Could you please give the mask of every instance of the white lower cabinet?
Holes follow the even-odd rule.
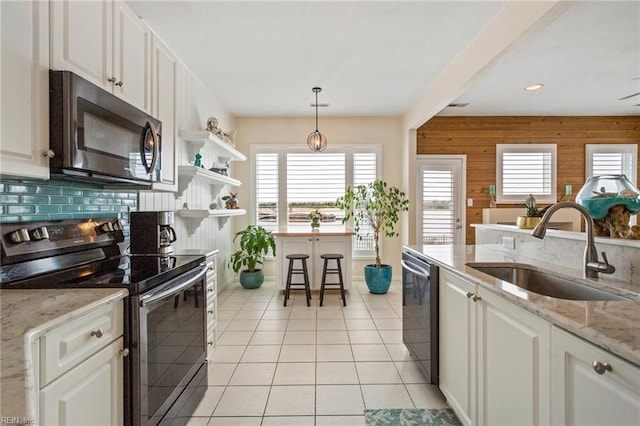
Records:
[[[217,265],[216,267],[218,249],[207,254],[206,259],[207,272],[206,279],[206,297],[207,311],[206,316],[207,320],[207,357],[210,361],[216,346],[217,305]]]
[[[123,336],[115,341],[50,384],[40,390],[40,408],[41,412],[40,425],[123,425]]]
[[[640,425],[640,368],[605,351],[584,340],[554,326],[552,334],[552,424],[560,425]]]
[[[494,425],[531,425],[548,424],[550,420],[549,396],[550,392],[550,324],[534,315],[475,285],[447,271],[441,271],[440,280],[440,388],[463,424]]]
[[[348,236],[329,236],[297,237],[287,237],[277,236],[276,241],[277,245],[276,250],[276,280],[279,286],[284,289],[287,278],[289,261],[285,256],[291,254],[308,254],[307,265],[311,288],[318,290],[320,289],[324,260],[319,257],[323,254],[341,254],[345,257],[340,261],[341,265],[345,290],[351,287],[351,266],[352,258],[351,254],[352,246],[352,238],[349,234]],[[335,261],[331,260],[328,266],[330,268],[335,268]],[[300,267],[299,261],[295,262],[295,269]],[[301,279],[298,275],[296,282]],[[335,279],[334,275],[329,279]]]
[[[123,346],[123,301],[118,300],[90,312],[48,332],[33,344],[34,354],[39,358],[33,361],[39,407],[37,425],[123,425],[124,409],[124,358],[129,352]]]

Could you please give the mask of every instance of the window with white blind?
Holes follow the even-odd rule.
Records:
[[[556,203],[556,144],[498,144],[496,162],[496,202],[501,203],[523,203],[528,195],[532,194],[539,203]]]
[[[586,177],[601,175],[617,175],[624,174],[635,185],[637,182],[637,164],[638,148],[637,144],[586,144]]]
[[[379,158],[381,149],[379,145],[363,147],[334,145],[321,153],[313,153],[304,148],[283,146],[254,146],[252,160],[254,161],[253,174],[255,185],[255,212],[254,219],[257,224],[271,230],[281,227],[301,225],[307,229],[310,225],[309,213],[316,209],[322,214],[321,227],[342,226],[343,211],[334,207],[336,199],[343,195],[347,186],[366,184],[379,176]],[[363,225],[358,233],[360,238],[354,237],[354,256],[370,256],[374,250],[371,228]]]
[[[269,152],[264,153],[260,152],[255,154],[255,188],[256,210],[255,223],[263,227],[269,231],[275,230],[278,225],[278,158],[278,154]]]
[[[437,245],[453,244],[454,232],[454,216],[453,201],[455,194],[454,172],[450,170],[422,170],[422,192],[423,196],[422,221],[422,244]]]

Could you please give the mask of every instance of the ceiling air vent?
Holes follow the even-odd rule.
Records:
[[[451,103],[447,105],[449,106],[447,107],[458,108],[463,108],[469,105],[469,103]]]

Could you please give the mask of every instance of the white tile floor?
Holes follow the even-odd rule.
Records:
[[[364,408],[446,407],[446,402],[437,387],[428,384],[402,343],[401,292],[394,285],[386,295],[371,295],[363,282],[355,282],[347,296],[347,306],[343,307],[337,291],[326,292],[323,307],[318,307],[319,295],[313,292],[312,307],[307,307],[303,292],[293,292],[287,307],[282,307],[283,297],[272,282],[266,281],[260,289],[246,290],[237,284],[218,295],[218,336],[217,347],[208,367],[209,374],[206,394],[190,420],[189,425],[279,425],[364,425]]]

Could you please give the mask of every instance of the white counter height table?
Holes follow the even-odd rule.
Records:
[[[307,264],[310,283],[312,290],[319,290],[322,276],[323,262],[319,255],[326,254],[342,254],[345,258],[341,260],[344,285],[346,290],[351,288],[352,251],[352,237],[356,233],[343,227],[322,227],[317,231],[311,231],[310,227],[308,226],[291,227],[277,230],[271,233],[276,239],[276,282],[283,290],[286,284],[288,267],[288,260],[286,256],[290,254],[308,254]]]

